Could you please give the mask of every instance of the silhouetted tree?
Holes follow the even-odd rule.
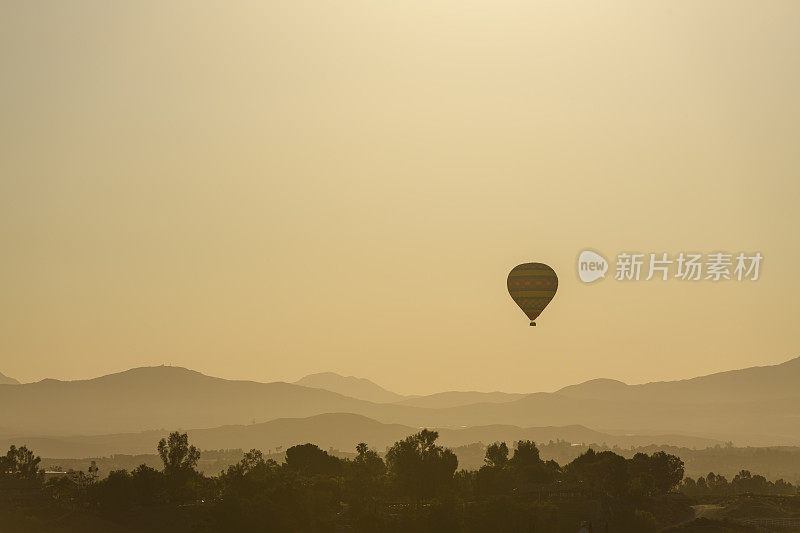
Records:
[[[132,483],[130,474],[125,470],[112,470],[106,478],[93,487],[93,498],[99,503],[100,507],[106,511],[114,514],[118,514],[127,509],[135,502],[134,497],[134,488]]]
[[[512,457],[509,461],[509,466],[514,474],[519,483],[549,483],[555,480],[557,473],[558,465],[554,463],[548,464],[541,460],[539,451],[535,444],[528,439],[519,441]]]
[[[287,462],[282,466],[270,459],[265,459],[259,450],[249,450],[240,462],[230,467],[219,476],[219,501],[214,512],[220,527],[214,530],[235,531],[320,531],[330,530],[341,499],[337,480],[329,476],[330,472],[340,468],[339,460],[311,444],[294,447],[287,449]]]
[[[609,451],[597,453],[592,449],[589,450],[574,460],[564,468],[569,478],[583,483],[592,490],[614,497],[622,496],[627,492],[629,476],[626,459]]]
[[[505,442],[495,443],[488,446],[486,452],[484,460],[486,466],[493,468],[502,468],[507,465],[508,461],[509,450]]]
[[[161,503],[166,500],[166,492],[165,477],[163,473],[142,463],[131,472],[130,476],[133,496],[136,502],[140,505],[151,505]]]
[[[11,445],[6,455],[0,458],[0,477],[7,477],[28,480],[35,480],[38,476],[38,468],[41,458],[37,456],[25,446],[18,447]]]
[[[711,472],[706,476],[706,483],[709,490],[713,493],[720,494],[724,494],[728,492],[728,482],[724,475],[717,475]]]
[[[650,457],[650,471],[655,483],[656,494],[664,494],[674,489],[682,480],[685,472],[683,461],[677,456],[660,451],[653,453]]]
[[[356,446],[356,458],[344,463],[344,477],[345,493],[343,497],[350,503],[349,513],[357,530],[372,531],[384,529],[382,511],[380,503],[386,492],[386,466],[382,458],[375,451],[368,448],[367,444],[362,442]]]
[[[200,453],[195,446],[188,444],[188,435],[185,433],[182,434],[176,431],[171,433],[167,439],[161,438],[157,446],[158,453],[164,465],[164,474],[169,475],[180,472],[194,469],[200,457]]]
[[[649,456],[643,453],[638,453],[628,462],[630,479],[631,493],[643,496],[650,496],[667,493],[678,485],[683,478],[684,472],[684,465],[682,460],[676,456],[660,451]]]
[[[293,446],[286,450],[286,464],[289,469],[294,470],[304,475],[309,476],[319,475],[324,476],[334,476],[340,473],[341,469],[341,461],[336,457],[332,456],[314,444],[306,443],[306,444]]]
[[[495,443],[487,447],[484,459],[484,464],[478,471],[475,476],[475,481],[477,492],[482,495],[495,494],[509,494],[514,486],[514,482],[511,470],[509,467],[508,447],[504,441],[500,443]]]
[[[195,469],[197,463],[200,457],[200,453],[194,445],[189,445],[187,433],[171,432],[168,439],[161,439],[158,444],[157,449],[164,466],[164,475],[167,492],[172,500],[179,501],[192,501],[198,499],[200,488],[203,478]]]
[[[250,451],[245,453],[239,464],[245,473],[249,472],[255,469],[266,465],[266,462],[261,451],[257,449],[251,449]]]
[[[357,455],[353,463],[355,472],[360,479],[374,479],[386,473],[386,466],[383,460],[376,451],[370,450],[365,443],[359,443],[356,447]]]
[[[387,451],[386,458],[387,466],[396,490],[402,494],[417,499],[429,497],[440,493],[447,488],[453,486],[453,475],[458,465],[458,460],[453,451],[434,444],[439,433],[425,429],[417,433],[397,442]]]

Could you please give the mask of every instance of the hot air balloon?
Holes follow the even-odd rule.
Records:
[[[541,263],[525,263],[514,267],[508,275],[507,286],[509,293],[514,301],[529,318],[531,326],[536,326],[535,320],[554,297],[558,286],[558,279],[554,270],[548,265]]]

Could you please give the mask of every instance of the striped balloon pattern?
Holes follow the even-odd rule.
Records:
[[[537,318],[554,297],[558,286],[558,279],[554,270],[548,265],[541,263],[525,263],[514,267],[508,275],[507,286],[509,293],[514,301],[528,317],[533,327]]]

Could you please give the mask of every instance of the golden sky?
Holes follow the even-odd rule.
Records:
[[[43,2],[24,0],[0,4],[0,372],[22,380],[87,378],[142,365],[170,363],[229,378],[288,381],[324,369],[366,377],[398,392],[421,393],[452,389],[537,391],[602,376],[633,382],[672,379],[752,365],[776,363],[799,355],[795,321],[800,314],[800,213],[800,2],[582,2],[448,1],[112,2]],[[759,251],[765,256],[758,282],[617,282],[610,278],[587,286],[576,278],[576,257],[586,247],[613,259],[618,252]],[[533,329],[506,292],[506,275],[515,264],[530,261],[546,262],[560,274],[559,292]]]

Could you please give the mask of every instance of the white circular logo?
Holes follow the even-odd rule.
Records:
[[[608,262],[602,255],[590,250],[585,250],[580,253],[578,260],[578,274],[581,280],[586,283],[592,282],[604,277],[608,269]]]

